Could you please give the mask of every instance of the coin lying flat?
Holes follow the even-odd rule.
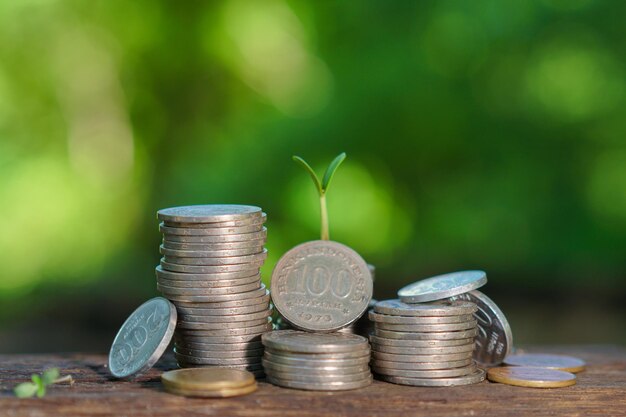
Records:
[[[214,243],[195,243],[175,242],[168,240],[165,238],[162,243],[163,248],[176,250],[199,251],[216,251],[229,250],[253,248],[262,246],[266,243],[266,239],[249,240],[240,242]]]
[[[369,371],[369,363],[359,363],[355,365],[347,366],[335,366],[331,364],[325,364],[323,363],[318,366],[290,365],[271,361],[271,360],[264,358],[262,361],[265,369],[269,368],[275,371],[291,373],[326,375],[345,375]]]
[[[179,319],[177,324],[178,328],[183,329],[206,330],[206,331],[213,330],[231,330],[262,326],[267,324],[271,324],[271,318],[267,316],[266,317],[259,319],[240,322],[232,323],[224,322],[202,321],[194,321],[190,322]]]
[[[220,329],[201,329],[185,327],[181,327],[179,322],[179,329],[178,333],[182,336],[192,340],[206,336],[212,337],[217,336],[237,336],[251,334],[257,334],[272,331],[272,326],[271,322],[267,322],[264,324],[246,327],[227,327]],[[185,324],[186,327],[189,324]]]
[[[188,236],[168,234],[164,236],[164,240],[171,242],[201,244],[226,243],[241,242],[245,242],[262,239],[266,239],[267,235],[267,228],[263,228],[258,232],[235,234],[215,235],[197,236]]]
[[[259,232],[264,229],[263,223],[260,223],[248,226],[222,228],[176,228],[167,226],[163,224],[159,225],[159,230],[167,237],[174,235],[181,236],[212,236],[235,235]]]
[[[443,332],[467,330],[476,328],[477,321],[472,319],[472,320],[460,323],[438,324],[398,324],[382,322],[377,323],[377,329],[405,332],[422,332],[426,333],[435,332]]]
[[[373,350],[371,354],[373,360],[378,361],[409,362],[431,363],[440,362],[453,362],[451,361],[470,359],[472,356],[472,352],[465,352],[449,354],[403,354],[387,353]]]
[[[162,221],[167,226],[181,228],[221,228],[247,226],[252,224],[263,223],[267,220],[267,215],[263,212],[260,217],[254,216],[245,219],[239,220],[223,221],[217,222],[195,223],[174,222],[168,221]]]
[[[259,303],[269,303],[269,290],[261,291],[255,290],[253,295],[252,293],[249,297],[211,302],[201,302],[175,301],[174,303],[179,311],[186,313],[190,313],[194,309],[203,309],[206,307],[210,307],[211,309],[224,308],[233,308],[246,307],[249,305],[255,305]]]
[[[433,349],[446,347],[463,346],[474,343],[474,338],[472,337],[462,339],[440,340],[414,340],[392,339],[385,338],[370,334],[369,337],[372,345],[397,347],[416,348],[433,348]]]
[[[196,368],[194,369],[182,369],[165,372],[161,376],[161,380],[165,386],[172,386],[178,388],[200,390],[234,389],[244,387],[255,383],[255,379],[253,375],[248,372],[239,370],[224,368]]]
[[[226,302],[240,300],[253,299],[265,294],[266,292],[265,286],[261,284],[260,288],[247,292],[227,294],[207,295],[172,295],[168,294],[169,299],[175,302],[202,302],[209,303]]]
[[[350,367],[368,364],[370,360],[370,356],[369,352],[365,355],[359,357],[337,358],[318,358],[314,355],[311,355],[311,357],[299,356],[281,355],[271,352],[266,349],[264,355],[267,360],[272,362],[291,366],[312,367],[321,367],[325,366],[340,367]]]
[[[182,344],[186,345],[195,344],[222,344],[226,346],[230,344],[255,342],[256,341],[260,342],[261,338],[261,333],[254,333],[252,334],[229,336],[197,336],[192,338],[187,335],[183,337],[175,335],[176,344]]]
[[[352,374],[339,374],[335,375],[327,374],[323,374],[317,375],[300,373],[286,372],[282,372],[265,368],[267,374],[271,375],[271,378],[296,382],[309,383],[320,383],[318,384],[337,382],[347,383],[352,382],[359,382],[371,378],[371,373],[369,369],[368,370]]]
[[[376,367],[403,370],[415,370],[446,369],[462,367],[468,366],[472,364],[472,359],[462,359],[464,360],[459,360],[443,362],[434,362],[430,363],[426,362],[402,362],[390,361],[376,360],[375,365]]]
[[[173,272],[165,269],[160,265],[155,268],[157,277],[160,278],[169,280],[190,281],[203,281],[226,280],[231,280],[255,276],[259,276],[260,273],[259,268],[247,268],[241,271],[231,272],[221,272],[209,274],[199,274],[189,273]]]
[[[210,266],[233,265],[256,263],[264,261],[267,257],[267,250],[263,249],[261,253],[250,255],[223,257],[207,258],[199,257],[178,257],[165,255],[163,258],[164,262],[179,265]]]
[[[574,357],[562,355],[528,353],[530,354],[517,354],[507,356],[504,360],[504,364],[514,366],[535,367],[552,369],[574,373],[580,372],[584,370],[586,365],[584,361]]]
[[[264,345],[272,349],[294,352],[311,353],[322,353],[331,352],[335,353],[346,352],[350,352],[360,348],[367,348],[369,345],[367,339],[360,336],[335,333],[323,334],[317,334],[291,330],[284,330],[280,331],[275,331],[263,335],[262,340]]]
[[[487,375],[489,380],[495,382],[524,387],[545,388],[554,388],[570,386],[576,384],[576,376],[568,372],[545,368],[513,366],[490,368]]]
[[[419,347],[415,348],[403,347],[399,347],[384,345],[372,344],[372,350],[383,353],[389,353],[409,355],[431,355],[452,354],[472,352],[474,351],[474,343],[457,346],[433,348]]]
[[[181,314],[179,311],[179,320],[187,322],[199,322],[222,323],[233,323],[257,321],[261,319],[265,319],[271,315],[272,311],[266,307],[265,310],[259,312],[246,314],[217,316],[209,315],[195,315]]]
[[[109,370],[114,377],[122,378],[141,373],[153,366],[165,351],[173,335],[177,318],[176,309],[170,302],[163,298],[157,297],[146,302],[134,311],[123,324],[114,340],[110,351],[108,364]]]
[[[217,351],[209,350],[211,351],[192,349],[186,348],[178,346],[175,348],[175,352],[182,355],[198,357],[199,358],[205,358],[225,359],[232,358],[255,357],[261,357],[263,354],[263,349],[248,349],[224,351]]]
[[[471,364],[464,367],[435,370],[410,370],[398,369],[384,368],[376,366],[372,366],[373,371],[380,375],[394,376],[410,378],[445,378],[469,375],[475,372],[476,368],[475,364]]]
[[[405,332],[386,330],[375,328],[374,334],[382,338],[408,340],[442,340],[461,339],[465,339],[474,337],[478,334],[478,330],[476,328],[468,330],[444,332],[431,332],[427,333]]]
[[[186,362],[180,358],[177,358],[177,362],[181,368],[187,368],[223,368],[244,370],[252,373],[256,376],[263,376],[263,368],[261,363],[245,364],[224,364],[202,363],[193,362],[193,363]]]
[[[261,278],[260,274],[247,277],[228,280],[211,280],[207,281],[193,280],[170,280],[158,277],[157,278],[157,282],[161,285],[168,287],[179,288],[194,288],[196,289],[209,288],[232,287],[259,282]]]
[[[397,384],[416,386],[429,386],[433,387],[446,386],[452,386],[467,385],[482,382],[485,378],[485,372],[481,369],[476,369],[472,374],[463,376],[442,378],[412,378],[381,375],[380,378],[385,381]]]
[[[458,301],[440,301],[428,303],[414,304],[408,304],[396,299],[378,301],[374,307],[374,312],[385,315],[394,316],[398,316],[419,317],[421,316],[434,317],[459,316],[472,314],[478,309],[473,303]]]
[[[174,287],[168,286],[158,283],[157,284],[157,289],[162,293],[166,295],[172,295],[207,296],[236,294],[245,293],[259,289],[262,283],[258,280],[253,281],[255,282],[235,286],[215,287],[196,288]]]
[[[461,271],[437,276],[418,281],[414,283],[404,287],[398,291],[398,295],[401,301],[405,303],[418,303],[443,299],[462,294],[480,287],[487,282],[486,273],[483,271]]]
[[[262,211],[259,207],[243,205],[232,205],[214,204],[212,205],[199,205],[185,206],[162,209],[157,212],[157,218],[162,221],[185,223],[206,223],[230,221],[262,217]]]
[[[467,293],[454,296],[452,300],[461,300],[475,303],[478,309],[474,315],[478,322],[478,328],[479,332],[476,338],[476,349],[474,358],[480,364],[486,367],[499,365],[510,352],[513,345],[513,341],[512,332],[507,319],[499,308],[491,299],[481,292],[475,290]]]
[[[173,387],[168,387],[164,385],[165,389],[172,394],[189,397],[216,398],[225,398],[245,395],[256,391],[258,387],[256,383],[241,388],[225,389],[214,390],[210,391],[199,390],[181,389]],[[210,369],[208,368],[190,368],[182,370],[201,369]]]
[[[160,253],[166,256],[194,258],[204,258],[227,257],[234,257],[258,254],[263,252],[263,246],[261,245],[253,247],[237,249],[202,251],[192,250],[179,250],[166,248],[162,244],[160,247]]]
[[[245,306],[241,307],[206,308],[187,307],[177,306],[178,313],[181,315],[196,316],[212,316],[219,320],[222,318],[237,317],[248,314],[254,314],[259,312],[263,312],[268,310],[272,310],[271,306],[268,301],[259,302],[255,302]],[[213,303],[204,303],[210,305]]]
[[[197,274],[213,274],[217,273],[244,272],[258,273],[258,269],[264,264],[262,260],[257,262],[240,264],[224,265],[201,265],[203,266],[193,265],[173,264],[166,261],[163,257],[160,262],[160,266],[165,270],[173,272]]]
[[[372,384],[372,379],[371,375],[367,378],[361,381],[349,382],[334,382],[336,381],[317,383],[293,381],[284,379],[274,378],[269,375],[268,374],[267,379],[272,384],[288,388],[305,390],[328,391],[349,390],[362,388]]]
[[[449,324],[469,322],[473,320],[473,315],[469,314],[452,316],[404,316],[388,315],[377,313],[374,311],[369,311],[368,315],[370,320],[376,322],[391,324],[418,325],[441,324]]]
[[[205,343],[191,342],[184,340],[182,341],[178,340],[175,342],[175,346],[187,349],[193,349],[209,351],[217,351],[215,352],[224,351],[238,350],[257,349],[261,349],[264,347],[260,341],[225,343]]]
[[[223,365],[253,365],[261,363],[261,357],[247,357],[227,358],[205,357],[201,357],[184,355],[179,353],[175,352],[176,359],[192,364],[208,364],[220,366]]]
[[[271,290],[273,303],[281,315],[294,327],[310,331],[327,332],[334,331],[346,326],[357,320],[367,309],[372,296],[373,284],[370,271],[365,262],[357,252],[342,244],[326,240],[306,242],[291,249],[281,257],[272,273]]]

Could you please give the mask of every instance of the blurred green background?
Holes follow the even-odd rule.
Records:
[[[306,173],[291,160],[291,154],[301,155],[320,170],[340,151],[348,152],[328,196],[332,239],[349,244],[377,267],[376,298],[392,298],[399,287],[430,275],[470,268],[486,269],[490,282],[484,289],[508,315],[517,343],[626,343],[626,24],[626,2],[581,0],[508,1],[411,1],[315,2],[293,1],[1,0],[0,13],[0,352],[21,352],[84,350],[107,351],[118,326],[139,303],[157,294],[153,268],[158,262],[159,235],[155,213],[161,207],[206,203],[259,204],[268,214],[268,261],[263,271],[266,283],[279,256],[294,245],[320,236],[316,193]]]

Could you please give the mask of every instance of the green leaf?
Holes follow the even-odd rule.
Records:
[[[45,385],[42,379],[39,375],[35,374],[33,374],[31,378],[37,387],[37,396],[40,398],[44,396],[46,390]]]
[[[14,394],[19,398],[28,398],[34,396],[38,389],[38,384],[30,382],[26,382],[17,385],[14,389]]]
[[[42,380],[44,385],[48,385],[53,384],[55,380],[57,380],[60,376],[60,372],[58,368],[52,368],[45,370],[42,375]]]
[[[336,171],[340,164],[344,161],[347,153],[343,152],[337,156],[330,164],[327,169],[324,175],[321,187],[323,192],[326,192],[331,181]]]
[[[297,162],[304,167],[311,177],[314,183],[319,194],[322,195],[324,191],[315,172],[305,160],[298,156],[293,155],[292,159]]]

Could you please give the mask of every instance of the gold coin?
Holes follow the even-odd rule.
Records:
[[[575,373],[585,370],[585,362],[580,359],[573,357],[561,355],[547,354],[531,354],[519,354],[507,356],[504,360],[504,364],[512,366],[517,366],[536,367],[552,369]]]
[[[212,390],[183,389],[164,384],[165,390],[173,394],[184,396],[212,398],[221,398],[237,396],[248,394],[254,392],[258,387],[255,381],[254,383],[248,385],[240,388],[231,388]]]
[[[512,366],[491,368],[487,372],[487,376],[490,381],[502,383],[516,386],[540,388],[554,388],[570,386],[576,384],[576,376],[571,373],[563,371],[545,368],[533,367]]]
[[[172,387],[178,390],[200,390],[204,391],[228,389],[238,389],[255,383],[254,375],[244,370],[216,367],[210,368],[197,368],[181,369],[165,372],[161,376],[162,383],[167,387]]]

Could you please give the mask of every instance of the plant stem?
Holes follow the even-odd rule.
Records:
[[[71,386],[72,385],[74,384],[74,381],[71,375],[68,375],[61,377],[53,381],[53,385],[54,384],[65,382],[69,382]]]
[[[325,192],[320,195],[320,202],[321,224],[321,240],[329,240],[329,230],[328,215]]]

